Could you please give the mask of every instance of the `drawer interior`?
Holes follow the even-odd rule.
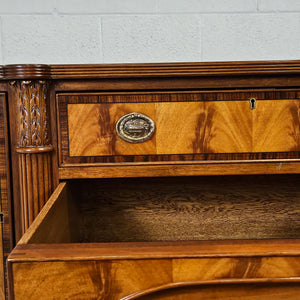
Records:
[[[265,239],[300,238],[300,204],[299,175],[271,175],[251,176],[222,176],[200,177],[105,179],[85,180],[70,180],[51,208],[47,213],[39,226],[26,242],[30,243],[88,243],[121,242],[176,241],[224,240],[245,239]]]

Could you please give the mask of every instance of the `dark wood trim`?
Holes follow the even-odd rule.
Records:
[[[294,74],[300,72],[300,61],[262,61],[260,62],[217,62],[213,63],[209,62],[189,63],[165,63],[143,64],[114,64],[92,65],[51,65],[51,74],[53,79],[84,77],[84,78],[107,77],[131,77],[176,76],[201,76],[230,75],[243,75],[272,74],[276,73],[277,74],[289,72]]]
[[[54,65],[27,64],[13,65],[7,65],[0,67],[0,79],[8,80],[17,79],[68,79],[108,78],[143,77],[161,77],[214,76],[228,76],[259,75],[274,74],[278,75],[283,74],[300,74],[300,60],[283,61],[279,60],[277,61],[254,61],[226,62],[201,62],[179,63],[159,63],[137,64],[108,64]]]
[[[189,241],[167,242],[133,242],[111,243],[94,243],[50,244],[18,244],[7,260],[11,263],[33,261],[66,261],[97,260],[128,259],[142,259],[151,258],[155,259],[170,258],[186,258],[241,257],[271,257],[300,256],[300,239],[272,239],[270,240],[241,240],[207,241]]]
[[[35,147],[29,147],[17,148],[16,151],[18,153],[33,153],[35,154],[40,153],[49,152],[53,151],[53,146],[51,145],[47,145],[49,146]]]
[[[3,66],[3,79],[10,79],[8,80],[21,79],[23,80],[28,79],[50,79],[51,75],[51,68],[49,65],[31,64],[24,64],[20,65],[9,65]]]
[[[0,80],[4,78],[4,75],[3,66],[0,66]]]
[[[224,89],[243,88],[247,89],[252,88],[268,88],[266,89],[277,87],[285,88],[290,87],[299,87],[299,75],[286,75],[277,75],[231,76],[191,77],[171,77],[135,78],[109,78],[89,79],[81,80],[77,79],[67,80],[53,80],[56,92],[68,91],[110,91],[133,90],[137,91],[156,90],[174,90],[213,89]]]
[[[10,153],[11,167],[12,189],[12,199],[13,199],[11,204],[12,208],[12,212],[14,220],[13,226],[14,236],[14,240],[13,242],[15,245],[22,235],[21,216],[20,200],[19,173],[18,167],[19,167],[18,155],[16,151],[12,151],[17,148],[17,128],[15,124],[17,123],[17,114],[16,112],[17,108],[15,102],[15,91],[10,84],[7,84],[8,90],[8,97],[9,119],[9,123],[10,149],[11,149]]]
[[[6,296],[7,294],[7,277],[6,260],[9,254],[12,249],[12,232],[11,228],[12,224],[11,203],[10,173],[9,146],[8,131],[8,127],[6,98],[5,94],[0,93],[0,98],[0,180],[0,209],[3,214],[4,212],[4,221],[1,225],[2,235],[1,233],[2,239],[2,249],[3,253],[0,253],[3,257],[3,266],[0,266],[2,268],[4,268],[3,273],[5,279],[4,281],[4,285]]]
[[[214,175],[244,175],[267,174],[300,174],[300,162],[296,161],[276,160],[275,162],[271,160],[267,160],[265,161],[214,161],[206,162],[186,162],[175,164],[174,162],[170,163],[161,163],[156,164],[152,163],[135,163],[133,169],[133,164],[118,164],[102,165],[84,166],[86,165],[66,168],[59,168],[59,179],[97,178],[135,177],[147,177],[178,176],[191,176]]]
[[[158,162],[163,164],[167,162],[182,162],[184,161],[188,163],[192,161],[202,163],[200,162],[213,161],[217,162],[224,161],[240,161],[251,160],[255,161],[268,160],[289,160],[294,161],[300,159],[300,152],[294,151],[289,152],[279,152],[235,153],[204,153],[182,154],[138,155],[134,155],[90,156],[69,156],[66,154],[62,156],[63,158],[60,164],[61,167],[75,166],[79,164],[87,166],[93,163],[104,165],[111,163],[129,163]],[[60,148],[67,153],[65,146]]]
[[[14,292],[13,275],[13,263],[12,263],[7,260],[6,264],[8,272],[8,299],[12,300],[16,298],[14,296]]]
[[[19,177],[19,185],[14,181],[19,191],[20,196],[16,205],[21,208],[21,213],[20,218],[22,225],[21,232],[24,233],[44,204],[52,192],[51,159],[51,152],[53,148],[50,142],[48,109],[49,93],[49,82],[46,80],[25,80],[23,79],[10,82],[13,104],[10,108],[15,123],[11,124],[14,129],[15,145],[11,150],[16,152],[19,163],[16,167]],[[44,77],[43,68],[40,72],[39,67],[35,65],[37,76]],[[25,73],[21,75],[28,76],[27,71],[22,69]],[[29,69],[30,74],[32,66],[26,65]],[[16,73],[18,70],[18,66],[16,66]],[[16,110],[12,113],[13,108]]]

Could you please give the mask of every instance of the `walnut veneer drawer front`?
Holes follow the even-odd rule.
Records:
[[[300,93],[293,90],[281,90],[257,91],[188,92],[162,92],[132,93],[58,94],[59,126],[61,150],[60,157],[61,164],[87,163],[167,161],[210,160],[268,159],[300,158],[300,126],[299,122],[300,106]],[[155,122],[155,133],[149,140],[139,143],[131,143],[120,138],[116,131],[116,124],[121,117],[132,112],[143,113]]]

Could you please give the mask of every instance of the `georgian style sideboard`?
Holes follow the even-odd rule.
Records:
[[[246,62],[89,65],[9,65],[0,67],[0,184],[1,206],[0,243],[1,247],[0,292],[3,299],[8,288],[10,299],[22,300],[27,299],[127,299],[246,299],[300,299],[300,61],[260,61]]]

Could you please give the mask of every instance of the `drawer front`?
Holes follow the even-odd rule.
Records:
[[[60,140],[60,164],[85,163],[134,162],[205,160],[223,160],[291,158],[300,158],[300,92],[290,91],[244,91],[160,93],[130,94],[62,94],[58,95],[59,124]],[[134,112],[142,113],[152,119],[155,124],[155,133],[149,140],[139,143],[132,143],[120,138],[116,130],[116,124],[123,116]]]
[[[49,262],[29,262],[17,263],[13,265],[14,295],[15,300],[29,299],[33,300],[48,299],[87,299],[118,300],[149,299],[153,300],[172,299],[184,300],[209,299],[222,300],[226,299],[273,300],[296,300],[300,292],[299,276],[288,280],[278,279],[276,275],[300,276],[296,269],[299,265],[299,259],[293,258],[280,258],[224,258],[216,259],[212,258],[206,259],[151,259],[94,261],[74,261],[70,260]],[[296,266],[287,273],[285,266],[292,264]],[[258,278],[270,275],[272,272],[271,278]]]

